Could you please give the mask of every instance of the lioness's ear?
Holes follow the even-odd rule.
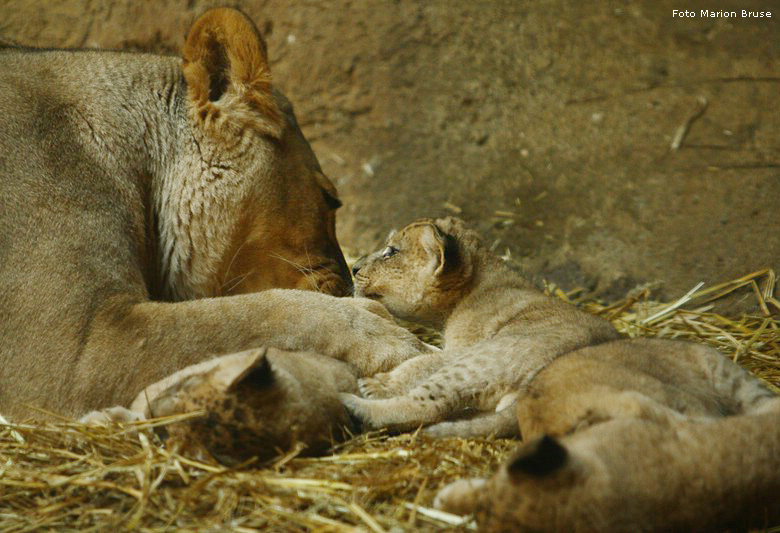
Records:
[[[218,8],[207,11],[196,20],[191,28],[183,49],[183,74],[188,87],[188,96],[191,117],[200,127],[220,126],[219,122],[233,120],[247,122],[264,133],[277,137],[281,136],[282,116],[272,94],[270,70],[268,66],[265,42],[251,20],[238,10],[227,8]]]
[[[544,436],[522,446],[508,463],[507,469],[511,476],[525,474],[535,477],[543,477],[552,473],[563,467],[567,461],[568,452],[555,438]]]
[[[458,251],[457,242],[453,236],[445,233],[439,228],[435,224],[431,223],[424,226],[421,243],[424,248],[434,259],[434,263],[433,267],[435,275],[439,275],[456,269],[460,264],[460,257]]]

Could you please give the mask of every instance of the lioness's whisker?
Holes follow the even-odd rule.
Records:
[[[245,246],[247,241],[243,241],[238,247],[235,251],[226,269],[222,282],[223,289],[228,282],[229,283],[226,279],[231,270],[236,259],[241,249]]]
[[[230,293],[252,274],[255,272],[255,268],[241,275],[233,278],[222,285],[221,290],[224,293],[230,294]],[[231,285],[226,289],[226,286],[229,284]]]
[[[301,264],[286,258],[277,254],[270,254],[271,257],[278,259],[293,266],[297,271],[304,275],[305,279],[309,282],[313,290],[319,291],[320,286],[315,275],[316,273],[316,269]],[[307,261],[308,259],[308,251],[307,254]]]

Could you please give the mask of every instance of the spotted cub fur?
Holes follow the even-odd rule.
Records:
[[[561,354],[617,338],[618,334],[607,321],[580,311],[573,306],[544,294],[485,248],[476,233],[466,229],[460,219],[419,219],[390,236],[384,248],[360,261],[353,267],[355,295],[379,300],[396,316],[428,324],[443,331],[445,350],[408,360],[389,372],[362,379],[359,384],[364,398],[349,394],[341,395],[345,405],[370,428],[386,427],[397,430],[409,430],[425,424],[427,434],[470,436],[493,434],[509,436],[518,434],[514,406],[518,391],[527,385],[539,371]]]

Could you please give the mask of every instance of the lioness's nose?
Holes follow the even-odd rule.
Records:
[[[366,261],[366,256],[364,256],[360,258],[353,264],[351,271],[352,269],[352,274],[353,276],[357,275],[358,271],[362,268]]]

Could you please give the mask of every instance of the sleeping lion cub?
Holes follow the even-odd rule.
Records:
[[[204,451],[227,465],[245,461],[253,457],[266,460],[299,446],[303,455],[319,454],[327,450],[333,442],[342,440],[350,434],[351,422],[337,395],[342,391],[357,391],[355,371],[349,364],[312,352],[293,352],[269,348],[254,349],[218,357],[185,368],[142,390],[128,409],[119,406],[89,413],[80,419],[85,423],[103,425],[114,421],[123,422],[197,412],[192,418],[166,425],[169,441],[188,453],[203,457]]]
[[[714,350],[697,344],[651,339],[633,339],[605,343],[561,356],[540,372],[518,398],[517,419],[525,443],[491,480],[477,479],[456,481],[440,491],[434,505],[457,514],[475,513],[482,531],[668,531],[746,529],[778,524],[780,512],[780,399],[751,375]]]
[[[618,532],[657,531],[711,531],[765,529],[780,522],[780,399],[765,402],[761,412],[747,415],[694,420],[671,417],[665,419],[619,418],[575,432],[559,439],[545,436],[523,444],[490,480],[475,479],[458,481],[447,486],[437,494],[434,506],[459,514],[475,513],[481,531],[603,531]]]
[[[612,418],[629,417],[664,420],[681,416],[712,417],[748,412],[774,396],[758,380],[713,349],[691,343],[648,339],[621,339],[609,323],[539,291],[484,247],[477,235],[456,218],[418,220],[390,236],[385,247],[354,266],[356,294],[381,301],[394,315],[444,328],[445,350],[411,359],[391,371],[358,381],[366,399],[343,393],[344,404],[369,427],[406,430],[429,424],[428,435],[516,435],[519,427],[524,439],[546,434],[563,435]],[[448,421],[470,410],[479,413],[468,419]]]

